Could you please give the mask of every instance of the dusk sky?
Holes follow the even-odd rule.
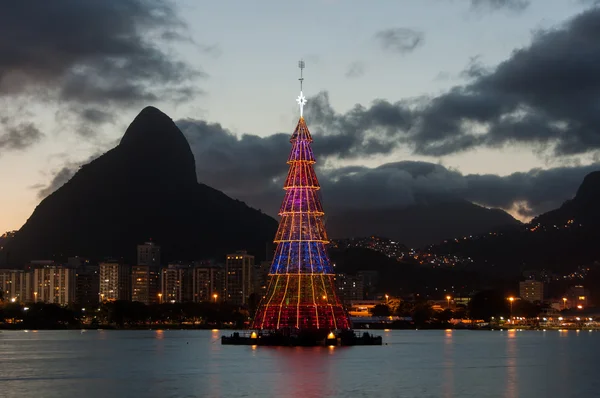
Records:
[[[523,220],[556,207],[573,196],[585,174],[600,168],[600,10],[593,0],[354,0],[258,1],[70,0],[47,2],[24,0],[4,5],[0,18],[0,233],[20,228],[41,200],[69,179],[79,166],[116,145],[130,122],[145,105],[154,105],[173,118],[187,137],[195,154],[199,180],[274,216],[281,199],[290,137],[299,114],[295,99],[299,92],[297,60],[306,60],[304,94],[309,98],[304,115],[313,135],[326,211],[362,206],[406,206],[425,196],[463,198],[488,207],[500,207]]]

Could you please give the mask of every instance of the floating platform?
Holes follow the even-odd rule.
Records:
[[[350,330],[348,331],[331,332],[315,331],[302,331],[294,333],[283,331],[253,331],[235,332],[230,336],[221,336],[221,343],[224,345],[279,346],[288,346],[292,347],[299,346],[309,347],[320,346],[370,346],[374,345],[378,346],[382,346],[382,337],[373,335],[367,332],[358,332]]]

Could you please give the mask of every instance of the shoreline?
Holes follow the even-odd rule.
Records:
[[[184,327],[177,325],[145,325],[122,327],[116,327],[112,325],[102,325],[91,327],[89,325],[69,326],[37,327],[27,327],[7,325],[0,325],[0,331],[58,331],[62,330],[69,331],[84,331],[103,330],[118,331],[169,330],[228,331],[251,330],[228,327],[204,326],[194,326]],[[448,327],[400,328],[389,327],[373,328],[359,328],[353,329],[359,331],[386,332],[401,330],[414,331],[432,330],[453,331],[469,330],[468,331],[557,331],[561,332],[568,331],[600,331],[600,326],[589,326],[575,327],[571,326],[555,327],[536,327],[515,325],[511,327],[472,327],[468,328],[462,327],[458,328]]]

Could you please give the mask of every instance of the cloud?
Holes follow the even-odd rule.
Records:
[[[491,207],[498,207],[506,209],[516,208],[517,215],[526,219],[558,207],[567,200],[571,199],[587,174],[591,172],[600,170],[600,162],[585,166],[559,167],[545,170],[541,169],[533,169],[527,172],[518,172],[507,176],[487,175],[469,175],[465,176],[468,182],[468,188],[465,192],[464,198]]]
[[[32,123],[28,122],[17,123],[13,118],[3,117],[0,120],[0,154],[5,151],[12,150],[23,150],[36,143],[43,137],[43,133]]]
[[[378,167],[353,166],[337,168],[326,167],[328,159],[353,157],[360,145],[353,150],[343,147],[327,146],[328,137],[313,131],[315,140],[313,144],[317,158],[318,175],[324,194],[324,201],[327,211],[332,214],[350,208],[371,208],[400,207],[424,201],[441,201],[451,199],[463,199],[475,202],[484,206],[512,210],[513,215],[526,219],[559,206],[574,195],[586,174],[600,169],[600,163],[585,166],[559,167],[546,170],[534,169],[505,176],[471,174],[465,175],[436,163],[407,161],[384,164]],[[275,216],[283,196],[282,186],[288,169],[285,163],[290,147],[289,134],[276,134],[264,137],[246,134],[238,137],[217,124],[209,124],[203,121],[187,119],[176,122],[190,142],[196,158],[198,179],[202,182]]]
[[[289,149],[289,134],[277,134],[262,138],[255,135],[245,134],[239,138],[218,124],[211,124],[204,121],[191,119],[185,119],[175,122],[187,138],[194,153],[196,161],[197,174],[200,181],[214,187],[226,184],[228,192],[234,195],[249,194],[262,191],[268,187],[273,179],[281,175],[281,164],[285,164],[287,153]]]
[[[350,159],[370,149],[362,149],[364,137],[359,139],[358,130],[355,125],[346,138],[350,145],[333,145],[345,141],[342,137],[334,136],[333,142],[327,135],[313,131],[314,141],[313,146],[317,155],[317,172],[323,191],[324,204],[328,215],[354,208],[382,208],[407,206],[415,203],[445,201],[453,199],[468,200],[488,207],[505,209],[521,219],[526,219],[557,207],[573,196],[586,174],[600,169],[600,162],[585,166],[559,167],[546,170],[534,169],[505,176],[472,174],[466,175],[438,164],[420,161],[406,161],[383,164],[377,167],[356,166],[330,167],[330,159]],[[188,140],[195,156],[198,180],[267,213],[276,217],[283,195],[283,184],[288,171],[286,160],[291,147],[288,132],[262,137],[250,134],[237,136],[220,125],[192,119],[175,121]],[[99,153],[82,162],[72,162],[59,169],[48,186],[36,187],[40,198],[46,197],[68,181],[80,167],[97,157]],[[384,121],[386,112],[382,111],[378,118]],[[344,121],[350,127],[353,123],[351,119]]]
[[[345,75],[348,78],[355,78],[362,77],[365,73],[365,64],[359,61],[355,61],[349,65]]]
[[[206,75],[197,67],[189,65],[173,55],[171,49],[174,44],[195,46],[196,50],[210,54],[218,54],[218,47],[195,43],[190,39],[187,28],[179,17],[175,3],[171,0],[73,0],[47,1],[21,0],[3,5],[0,15],[0,102],[29,102],[54,111],[57,116],[56,122],[61,130],[71,131],[88,139],[95,138],[101,131],[100,126],[117,121],[112,115],[146,104],[166,102],[177,103],[188,101],[200,93],[195,80]],[[34,114],[27,117],[20,115],[20,123],[38,116]]]
[[[587,172],[600,169],[600,162],[590,166],[559,167],[547,170],[536,169],[507,176],[483,175],[465,175],[437,164],[422,162],[403,162],[386,164],[375,168],[356,166],[341,168],[329,168],[335,159],[361,159],[391,153],[402,145],[421,155],[440,156],[481,147],[501,148],[513,144],[527,145],[549,151],[560,157],[585,153],[600,153],[600,73],[597,67],[600,56],[600,9],[589,9],[566,23],[553,29],[536,32],[530,44],[513,52],[506,60],[493,68],[483,67],[477,58],[472,59],[464,74],[469,80],[441,95],[393,102],[378,99],[368,106],[356,105],[349,112],[339,113],[332,108],[327,91],[309,99],[306,110],[315,140],[314,145],[327,211],[337,211],[343,206],[400,206],[423,200],[435,200],[454,197],[470,200],[486,206],[512,209],[525,218],[558,206],[573,194]],[[195,154],[199,180],[274,215],[283,194],[281,189],[287,170],[285,162],[289,148],[289,133],[260,137],[249,133],[238,137],[219,125],[199,120],[188,119],[176,122],[189,140]]]
[[[334,112],[328,102],[328,95],[322,93],[308,105],[313,122],[326,137],[338,135],[356,135],[342,132],[347,128],[360,128],[360,133],[353,139],[368,143],[373,152],[379,149],[384,151],[402,144],[408,146],[417,154],[431,156],[442,156],[481,147],[500,148],[513,144],[528,145],[543,153],[552,153],[556,156],[570,156],[600,151],[600,71],[597,67],[600,60],[600,8],[591,8],[566,23],[553,29],[535,32],[530,45],[514,51],[509,58],[493,68],[483,67],[477,58],[472,59],[464,73],[470,81],[463,85],[456,86],[440,96],[419,98],[408,101],[391,102],[379,100],[367,107],[357,105],[344,115]]]
[[[360,167],[353,167],[334,170],[323,170],[320,175],[327,207],[335,211],[351,208],[381,208],[410,205],[416,203],[442,201],[453,199],[465,199],[487,207],[511,210],[514,215],[524,220],[558,207],[565,201],[572,198],[586,174],[600,169],[600,164],[572,167],[562,167],[545,170],[539,169],[516,173],[506,176],[470,174],[466,175],[438,164],[423,162],[404,161],[386,164],[374,168]]]
[[[495,10],[504,8],[519,11],[523,10],[530,5],[530,0],[471,0],[471,4],[472,8],[477,9],[485,8]]]
[[[31,188],[38,189],[38,198],[43,199],[51,194],[70,180],[75,174],[81,165],[71,164],[65,166],[57,172],[53,177],[50,183],[46,186],[42,186],[36,185]]]
[[[514,142],[539,144],[553,149],[556,155],[569,155],[583,153],[600,148],[600,137],[598,133],[600,89],[600,74],[595,66],[600,60],[600,41],[596,40],[600,33],[600,9],[591,9],[579,15],[562,27],[536,33],[530,46],[514,51],[510,58],[500,64],[490,73],[484,73],[465,86],[455,88],[448,93],[433,99],[422,115],[420,128],[413,135],[417,153],[438,155],[450,153],[483,145],[497,147]]]
[[[377,32],[375,35],[376,40],[380,43],[383,49],[402,54],[408,53],[414,50],[424,42],[424,33],[408,28],[390,28]]]
[[[360,104],[344,114],[337,114],[330,104],[328,92],[322,92],[309,99],[306,113],[310,115],[311,130],[323,137],[314,143],[316,150],[324,156],[332,155],[347,158],[363,157],[391,153],[402,141],[399,133],[410,130],[414,121],[414,114],[408,102],[401,101],[396,103],[380,100],[374,101],[368,109]]]
[[[82,109],[80,113],[80,117],[86,122],[94,124],[100,124],[112,122],[114,121],[114,115],[99,108],[90,107],[88,108]]]
[[[168,34],[174,35],[186,28],[177,16],[175,7],[169,0],[66,0],[58,2],[39,2],[31,0],[23,0],[5,5],[0,16],[0,74],[0,96],[37,92],[49,89],[57,91],[60,100],[82,103],[100,103],[108,101],[120,104],[129,104],[156,98],[161,94],[163,86],[183,84],[199,72],[178,61],[157,46],[161,38]]]

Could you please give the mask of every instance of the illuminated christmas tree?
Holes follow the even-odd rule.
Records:
[[[281,219],[274,241],[277,245],[269,274],[269,285],[254,318],[253,328],[261,330],[295,329],[304,330],[344,330],[351,329],[349,319],[336,294],[334,280],[334,274],[326,248],[328,240],[323,221],[324,212],[318,194],[320,186],[313,167],[315,161],[311,145],[313,140],[303,117],[303,108],[306,102],[302,89],[304,62],[299,63],[301,71],[301,91],[297,101],[300,107],[300,118],[291,138],[292,149],[287,162],[290,166],[284,186],[285,196],[279,213]]]

